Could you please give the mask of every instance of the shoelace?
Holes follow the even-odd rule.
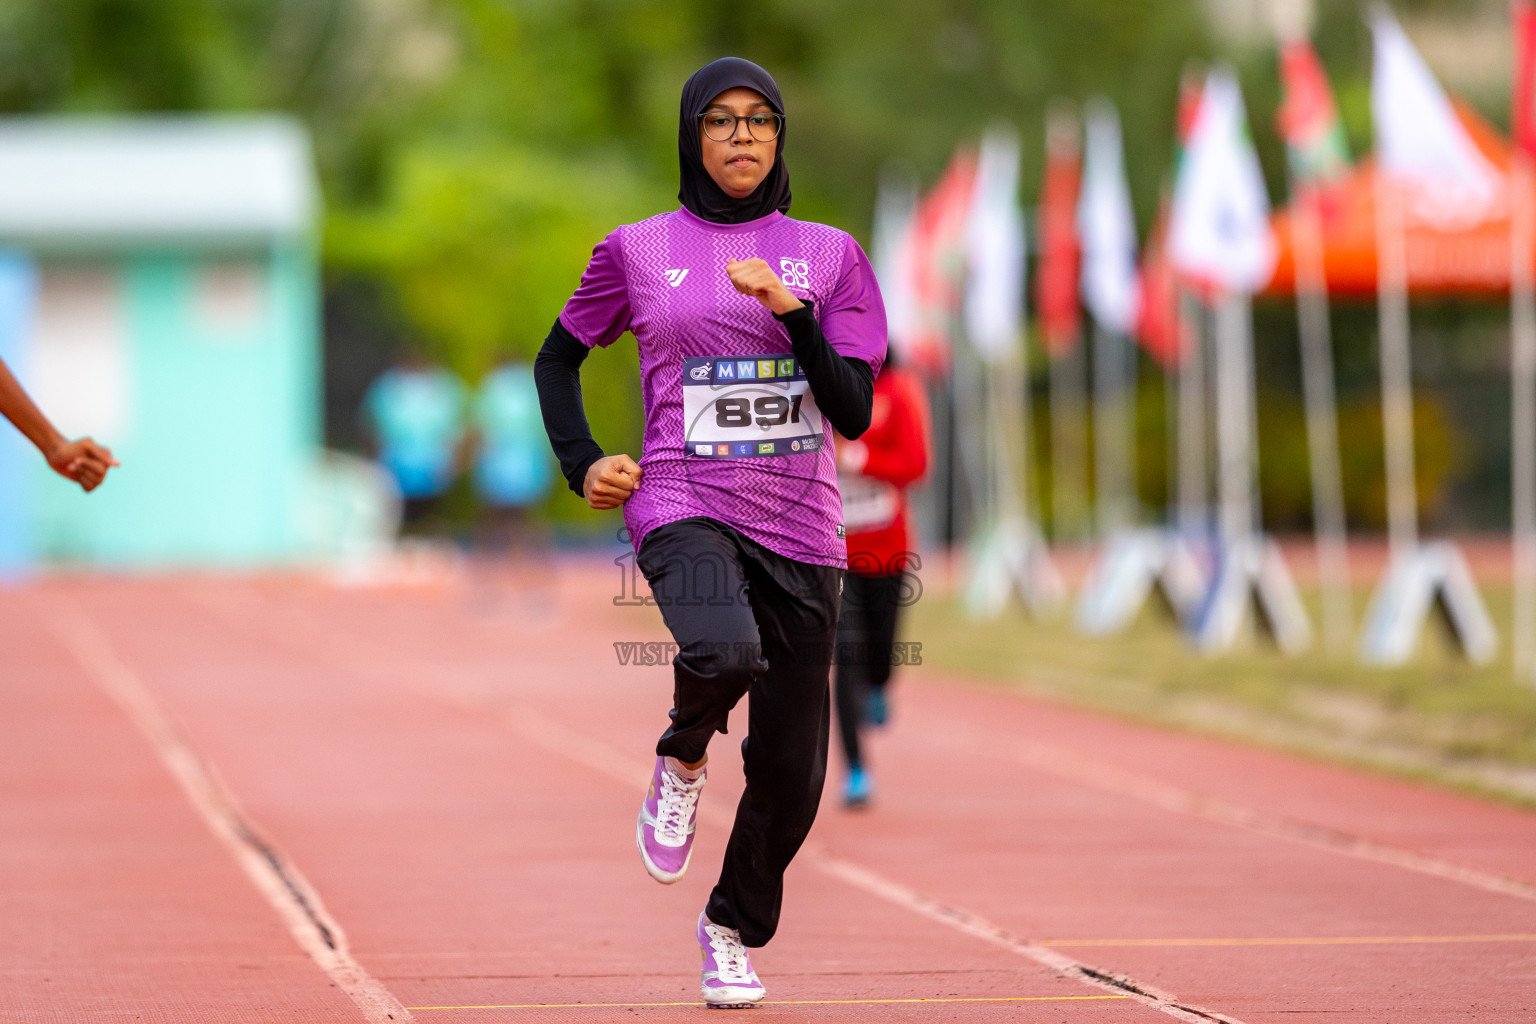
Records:
[[[707,924],[705,930],[713,953],[719,980],[727,984],[749,984],[757,982],[751,967],[747,951],[734,930],[728,930],[712,924]]]
[[[659,838],[666,837],[678,842],[686,837],[688,826],[704,783],[704,776],[691,782],[676,775],[671,771],[664,769],[661,773],[661,791],[658,796],[655,830]]]

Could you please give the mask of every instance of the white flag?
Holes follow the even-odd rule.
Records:
[[[1136,230],[1129,190],[1124,171],[1120,124],[1114,108],[1107,100],[1091,100],[1087,112],[1084,176],[1076,218],[1082,247],[1081,291],[1085,305],[1103,329],[1126,336],[1134,329],[1139,301]]]
[[[908,166],[893,164],[885,168],[880,181],[871,242],[871,259],[885,307],[889,342],[908,362],[915,356],[912,348],[918,332],[918,320],[915,275],[913,263],[913,230],[918,199],[917,173]]]
[[[1452,104],[1389,10],[1379,4],[1370,15],[1374,44],[1371,96],[1378,165],[1383,174],[1410,187],[1409,210],[1423,219],[1446,228],[1476,223],[1495,213],[1503,197],[1499,173],[1479,151],[1456,114]]]
[[[1272,276],[1277,250],[1269,224],[1269,203],[1262,172],[1247,131],[1242,96],[1231,70],[1218,66],[1207,78],[1178,172],[1170,217],[1169,254],[1175,269],[1192,278],[1237,293],[1252,293],[1263,287]]]
[[[966,233],[968,271],[964,314],[967,334],[975,351],[988,362],[1000,361],[1018,349],[1024,313],[1025,241],[1023,218],[1017,195],[1021,147],[1015,132],[993,129],[982,142]]]

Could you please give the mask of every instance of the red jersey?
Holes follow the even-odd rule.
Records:
[[[839,480],[850,570],[865,575],[889,575],[904,569],[902,554],[912,551],[907,524],[907,487],[920,480],[927,471],[929,444],[929,410],[920,380],[899,367],[887,366],[874,383],[871,425],[858,441],[837,438]]]

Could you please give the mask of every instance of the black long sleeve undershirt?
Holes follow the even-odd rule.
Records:
[[[578,496],[584,496],[585,475],[592,464],[605,455],[594,440],[584,411],[580,381],[580,368],[591,350],[574,337],[557,318],[534,362],[534,376],[547,435],[571,490]]]
[[[605,455],[593,438],[582,404],[580,368],[591,350],[572,335],[557,318],[535,360],[534,373],[545,429],[571,491],[583,497],[585,477],[590,465]],[[862,359],[841,356],[831,347],[814,316],[812,303],[775,317],[788,332],[794,354],[802,367],[818,408],[843,438],[857,439],[870,425],[873,397],[873,372]]]
[[[802,307],[774,316],[788,332],[795,357],[803,369],[817,406],[839,434],[848,439],[856,439],[867,430],[871,421],[873,398],[873,370],[863,359],[840,356],[827,340],[813,312],[813,303],[807,302]]]

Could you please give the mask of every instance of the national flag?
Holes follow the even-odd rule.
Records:
[[[1513,29],[1515,52],[1512,100],[1512,134],[1516,145],[1526,153],[1536,157],[1536,8],[1527,0],[1513,0]]]
[[[1276,247],[1269,224],[1269,201],[1262,173],[1247,130],[1242,98],[1235,76],[1226,68],[1217,68],[1209,74],[1176,179],[1171,212],[1168,243],[1171,260],[1177,271],[1204,287],[1249,294],[1263,287],[1273,271]]]
[[[1077,211],[1077,224],[1082,246],[1082,299],[1100,326],[1119,335],[1129,335],[1135,326],[1140,295],[1136,259],[1137,246],[1135,221],[1124,166],[1120,123],[1114,107],[1106,100],[1091,101],[1087,113],[1083,185]]]
[[[947,363],[953,322],[959,311],[961,287],[965,266],[965,237],[975,180],[976,156],[969,149],[961,149],[956,152],[941,179],[919,203],[914,216],[911,251],[914,305],[911,344],[914,351],[936,355],[939,361],[936,370]]]
[[[1178,277],[1167,253],[1167,237],[1169,214],[1169,201],[1165,193],[1156,220],[1142,252],[1135,336],[1145,350],[1164,368],[1174,367],[1181,361],[1182,351],[1178,302]]]
[[[996,130],[987,134],[981,146],[967,227],[968,275],[964,310],[967,335],[976,352],[990,363],[1000,361],[1017,350],[1023,318],[1026,247],[1023,216],[1018,199],[1020,148],[1018,137],[1011,131]]]
[[[1201,71],[1198,64],[1192,61],[1187,62],[1181,75],[1176,112],[1176,134],[1180,153],[1192,130],[1199,107],[1205,76]]]
[[[1423,220],[1448,228],[1476,223],[1494,213],[1501,198],[1501,177],[1475,145],[1449,100],[1395,19],[1384,6],[1377,6],[1371,17],[1374,47],[1371,93],[1378,165],[1382,174],[1408,190],[1409,212]]]
[[[1325,189],[1340,180],[1349,170],[1349,159],[1341,123],[1332,91],[1321,63],[1309,42],[1304,39],[1293,39],[1282,44],[1280,62],[1283,102],[1276,116],[1277,128],[1286,145],[1293,183]]]
[[[1079,251],[1076,230],[1076,211],[1080,172],[1080,147],[1076,118],[1058,109],[1048,120],[1046,160],[1042,194],[1039,206],[1037,236],[1040,255],[1036,283],[1036,302],[1045,349],[1053,359],[1071,350],[1077,340],[1079,319],[1078,292]]]
[[[878,190],[870,254],[885,306],[889,341],[902,360],[927,372],[934,372],[944,365],[943,353],[918,351],[917,306],[914,254],[916,213],[919,193],[915,170],[894,163],[882,172]]]
[[[1167,240],[1171,201],[1169,190],[1165,187],[1162,192],[1157,216],[1142,253],[1135,337],[1146,351],[1165,368],[1175,367],[1181,361],[1183,350],[1179,304],[1179,277],[1168,255]],[[1173,167],[1177,169],[1199,108],[1204,76],[1193,62],[1186,65],[1181,77],[1176,115],[1176,147]]]

